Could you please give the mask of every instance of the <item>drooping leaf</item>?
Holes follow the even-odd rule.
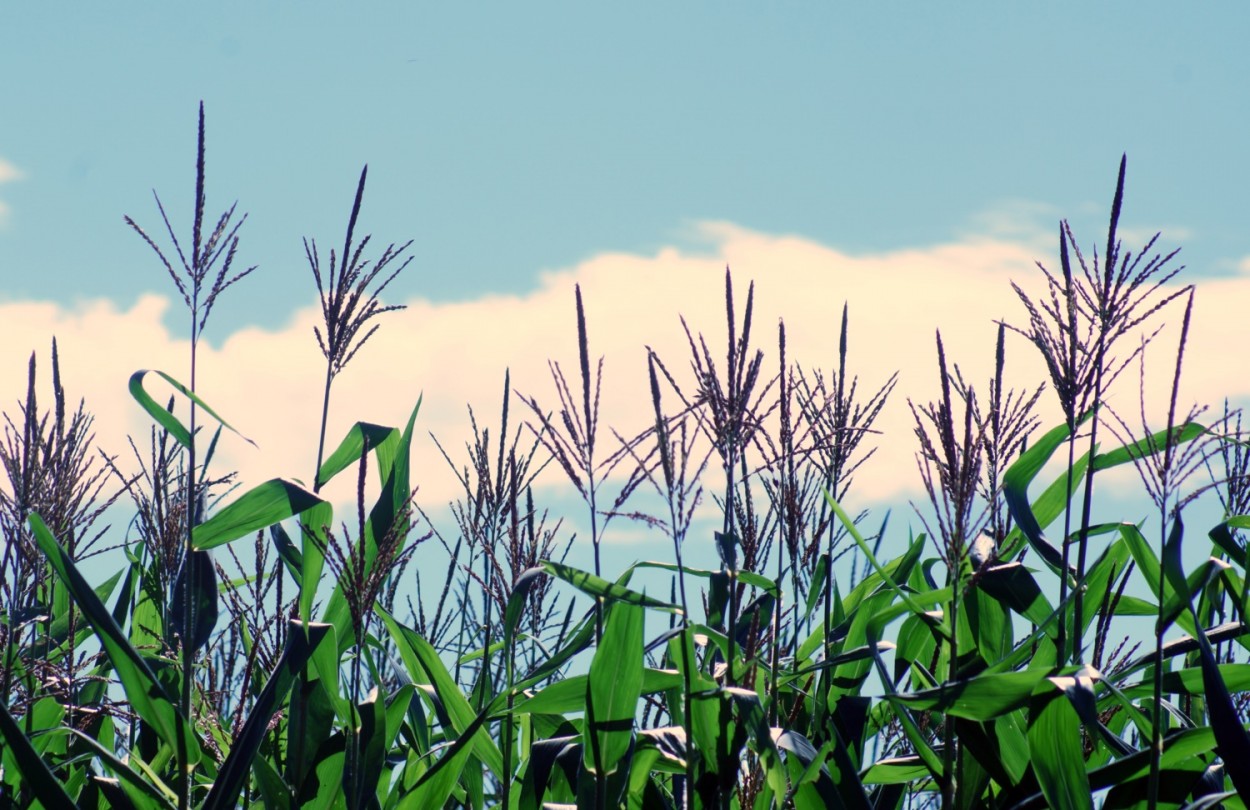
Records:
[[[1071,435],[1068,425],[1062,424],[1050,430],[1025,451],[1004,473],[1002,491],[1012,517],[1034,550],[1057,572],[1063,568],[1062,554],[1044,537],[1041,525],[1028,500],[1028,487],[1053,454]],[[1077,422],[1077,427],[1089,419],[1093,412],[1088,410]]]
[[[226,422],[196,394],[169,375],[161,371],[141,370],[131,375],[129,382],[129,391],[138,404],[181,445],[186,448],[191,448],[191,432],[171,413],[154,400],[144,388],[144,377],[150,373],[154,373],[162,378],[174,388],[193,402],[224,427],[230,430],[250,444],[256,445]]]
[[[538,566],[526,570],[517,579],[512,591],[509,595],[504,614],[504,634],[505,642],[509,644],[514,643],[517,628],[520,623],[530,591],[538,582],[540,577],[546,575],[546,571]]]
[[[281,523],[275,523],[269,527],[270,535],[279,556],[294,580],[298,583],[302,580],[303,573],[303,559],[300,550],[293,542]]]

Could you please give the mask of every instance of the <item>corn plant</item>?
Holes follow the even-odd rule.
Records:
[[[34,357],[25,398],[5,421],[1,499],[0,804],[17,807],[216,808],[554,808],[1243,807],[1250,783],[1247,554],[1250,454],[1235,410],[1179,409],[1183,362],[1197,290],[1174,283],[1173,253],[1123,251],[1118,240],[1126,167],[1119,166],[1106,250],[1086,261],[1068,224],[1060,224],[1059,274],[1043,270],[1044,296],[1020,295],[1026,323],[996,325],[993,375],[985,386],[965,377],[936,334],[934,396],[911,400],[912,436],[883,436],[873,427],[896,386],[894,373],[869,368],[884,384],[862,389],[852,361],[848,307],[842,302],[838,354],[829,369],[798,367],[783,321],[772,357],[753,341],[754,286],[739,312],[732,273],[725,273],[724,343],[682,320],[690,354],[676,361],[647,348],[644,432],[618,434],[599,411],[604,359],[592,364],[584,294],[571,295],[579,372],[570,380],[553,360],[554,410],[516,392],[506,370],[496,427],[469,410],[472,433],[459,451],[447,436],[435,440],[461,487],[447,511],[420,502],[411,447],[421,402],[392,426],[355,421],[336,444],[326,439],[335,380],[395,305],[380,296],[408,263],[406,242],[367,259],[368,237],[356,240],[367,172],[360,173],[341,254],[304,242],[323,317],[314,334],[326,366],[311,487],[280,477],[244,489],[214,460],[219,442],[240,442],[247,415],[219,416],[196,386],[196,347],[221,292],[251,271],[233,271],[239,225],[233,207],[206,228],[204,118],[200,113],[191,240],[180,243],[156,199],[172,248],[163,248],[130,220],[173,280],[190,314],[190,385],[165,372],[135,372],[129,388],[154,425],[127,449],[133,463],[95,454],[86,404],[71,412],[52,345],[52,407],[42,410]],[[917,514],[890,522],[856,504],[855,475],[881,441],[916,441]],[[1108,404],[1132,360],[1146,376],[1146,344],[1184,303],[1165,424],[1130,418]],[[1132,464],[1155,510],[1149,523],[1093,521],[1098,474]],[[1064,419],[1049,428],[1035,414],[1046,385],[1005,389],[1011,336],[1040,351]],[[623,518],[665,540],[672,554],[609,572],[600,551]],[[1202,541],[1185,529],[1193,499],[1214,489],[1223,515]],[[535,504],[551,478],[574,488],[584,508],[569,516]],[[122,569],[93,585],[80,563],[113,543]],[[105,507],[125,503],[134,519],[114,530],[96,528]],[[343,514],[322,493],[341,476],[354,496]],[[578,567],[578,527],[589,527],[588,570]],[[160,379],[175,392],[161,404],[150,389]]]

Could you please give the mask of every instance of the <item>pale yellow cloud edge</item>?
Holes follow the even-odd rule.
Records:
[[[713,247],[697,254],[669,246],[652,255],[600,254],[569,268],[545,273],[536,289],[524,295],[494,295],[453,304],[411,299],[406,310],[386,316],[381,330],[336,383],[329,440],[333,444],[355,420],[401,425],[423,392],[414,475],[426,504],[441,504],[456,495],[453,478],[426,436],[432,430],[453,454],[462,450],[469,433],[466,403],[486,426],[496,424],[504,369],[511,368],[514,389],[554,408],[556,400],[547,365],[549,357],[577,374],[573,284],[580,284],[586,303],[592,354],[606,356],[602,419],[626,435],[646,425],[649,417],[645,346],[652,346],[688,387],[688,349],[679,314],[722,356],[725,337],[724,272],[731,266],[740,317],[750,282],[756,286],[754,342],[766,352],[765,370],[775,371],[778,318],[785,318],[789,356],[807,368],[828,372],[836,360],[838,323],[844,301],[850,307],[850,359],[866,394],[899,370],[900,385],[881,421],[880,451],[858,476],[855,498],[865,503],[918,495],[909,398],[928,402],[936,390],[934,331],[940,327],[948,355],[974,383],[989,379],[997,318],[1023,325],[1024,312],[1009,282],[1038,289],[1036,241],[974,236],[932,247],[853,256],[805,238],[762,234],[724,222],[699,226]],[[31,351],[38,351],[42,392],[47,392],[47,349],[53,335],[59,340],[63,374],[72,397],[84,396],[95,415],[98,443],[115,454],[126,450],[125,435],[146,436],[148,423],[127,394],[126,381],[137,368],[158,368],[184,379],[188,345],[172,339],[161,323],[170,302],[151,294],[124,311],[102,300],[71,307],[42,302],[0,303],[0,404],[12,415],[25,388],[25,367]],[[223,466],[237,468],[249,483],[275,476],[309,479],[314,464],[324,365],[312,334],[319,310],[304,307],[281,330],[244,329],[201,351],[198,382],[201,395],[260,448],[227,438],[220,452]],[[1250,326],[1237,313],[1238,302],[1250,300],[1250,277],[1204,281],[1199,289],[1181,400],[1216,403],[1248,394],[1250,376],[1229,372],[1250,335]],[[1019,335],[1009,338],[1008,361],[1016,387],[1035,385],[1045,374],[1031,346]],[[1148,401],[1163,403],[1175,348],[1174,328],[1159,337],[1157,362],[1146,389]],[[1136,415],[1136,370],[1126,374],[1124,411]],[[1043,399],[1046,424],[1058,421],[1049,392]],[[1167,316],[1177,325],[1182,313],[1178,307]],[[514,399],[513,418],[524,410]]]

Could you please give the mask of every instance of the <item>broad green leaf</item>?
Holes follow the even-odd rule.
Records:
[[[1050,806],[1059,810],[1092,810],[1093,802],[1084,762],[1080,721],[1078,715],[1057,679],[1048,678],[1039,685],[1029,705],[1028,739],[1031,761],[1041,789]]]
[[[139,773],[127,763],[118,758],[109,745],[103,744],[94,737],[78,729],[69,729],[76,739],[76,744],[90,748],[94,756],[98,758],[108,772],[119,778],[120,785],[128,800],[138,807],[171,810],[176,806],[177,797],[167,786],[157,780],[152,780]],[[136,755],[132,752],[127,757],[133,762]]]
[[[410,482],[410,451],[414,427],[422,402],[419,397],[398,441],[384,443],[375,449],[375,456],[382,485],[381,492],[370,513],[367,527],[371,535],[366,563],[372,565],[377,542],[389,536],[406,538],[408,533],[410,504],[412,493]]]
[[[535,567],[526,570],[518,578],[508,599],[505,610],[504,633],[505,643],[510,645],[516,642],[515,636],[522,617],[530,590],[546,572],[543,568]]]
[[[323,570],[327,545],[327,532],[333,521],[333,508],[329,503],[324,501],[301,513],[299,523],[301,535],[302,565],[299,601],[300,619],[306,624],[310,624],[313,605]]]
[[[917,782],[930,775],[930,770],[919,756],[911,755],[909,756],[885,758],[874,763],[864,771],[862,778],[863,784],[908,784]]]
[[[269,527],[270,536],[279,555],[291,576],[297,583],[301,581],[303,576],[303,558],[299,548],[293,542],[281,523],[275,523]]]
[[[355,743],[348,746],[347,766],[344,776],[344,789],[349,810],[363,810],[375,802],[379,779],[382,775],[386,750],[386,704],[380,700],[375,686],[365,701],[357,706],[358,723],[355,728]]]
[[[294,797],[291,790],[269,758],[262,756],[255,756],[252,761],[252,771],[256,781],[257,788],[264,806],[276,810],[288,810],[295,806]]]
[[[978,577],[978,586],[985,592],[1034,624],[1043,626],[1053,610],[1030,571],[1021,562],[1012,562],[985,568]]]
[[[1210,531],[1209,535],[1213,542],[1236,563],[1245,572],[1247,563],[1245,550],[1232,534],[1232,530],[1250,528],[1250,515],[1236,515],[1228,518]]]
[[[476,746],[476,741],[485,731],[486,712],[481,712],[474,717],[438,761],[419,778],[414,788],[399,801],[398,810],[424,810],[428,808],[440,808],[445,806]]]
[[[345,469],[358,463],[362,455],[386,444],[394,445],[399,441],[400,433],[396,428],[357,421],[350,429],[338,446],[322,464],[315,481],[315,487],[318,491],[330,480]]]
[[[820,555],[812,573],[805,602],[804,614],[802,618],[804,622],[810,617],[824,590],[829,575],[830,565],[830,558],[828,552]]]
[[[586,680],[585,703],[587,728],[583,754],[585,768],[594,773],[600,789],[599,797],[615,806],[619,797],[606,795],[608,777],[622,769],[628,770],[628,754],[633,747],[634,719],[643,684],[643,608],[626,602],[617,601],[608,608],[603,637],[590,666],[589,676]]]
[[[253,488],[192,530],[192,538],[195,548],[201,550],[211,549],[266,528],[325,503],[322,499],[293,482],[281,479],[272,479]]]
[[[914,709],[936,711],[972,720],[989,721],[1027,705],[1039,683],[1052,674],[1052,670],[1047,667],[1013,672],[982,674],[966,680],[948,681],[934,688],[918,692],[897,694],[896,700]]]

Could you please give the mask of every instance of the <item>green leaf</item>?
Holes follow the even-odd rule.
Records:
[[[283,526],[278,522],[269,527],[270,535],[276,549],[288,571],[297,583],[302,580],[303,564],[303,558],[299,548],[293,542]]]
[[[813,570],[805,602],[805,607],[802,619],[804,624],[810,616],[824,591],[825,583],[828,577],[830,568],[830,558],[828,552],[820,555]]]
[[[1007,714],[1028,704],[1038,684],[1053,673],[1049,666],[1014,672],[981,674],[969,679],[948,681],[934,688],[911,693],[899,693],[895,699],[913,709],[937,711],[976,721],[987,721]]]
[[[642,561],[634,564],[628,569],[622,579],[626,579],[633,570],[640,568],[649,568],[665,570],[676,573],[680,571],[686,575],[709,579],[728,576],[725,571],[694,568],[687,565],[681,566],[671,563],[656,561]],[[734,576],[738,581],[762,590],[774,596],[780,596],[776,582],[759,574],[748,571],[737,571]]]
[[[988,567],[981,572],[978,581],[978,586],[989,595],[1036,625],[1044,625],[1051,614],[1053,610],[1030,571],[1020,561]]]
[[[644,612],[640,606],[619,601],[609,605],[602,640],[591,663],[586,685],[587,744],[584,748],[584,764],[606,788],[608,777],[622,769],[628,771],[628,753],[632,750],[634,719],[643,684],[643,630]],[[613,807],[618,797],[601,794]]]
[[[315,487],[318,491],[330,480],[340,472],[358,462],[362,455],[386,444],[393,445],[399,441],[400,433],[396,428],[357,421],[350,429],[339,445],[323,463],[315,479]]]
[[[39,515],[31,513],[29,521],[36,542],[60,580],[67,588],[92,627],[118,675],[126,695],[137,714],[156,731],[160,738],[176,750],[180,735],[185,742],[190,764],[198,763],[200,756],[200,745],[194,734],[144,659],[132,646],[109,612],[84,579],[69,556],[54,538]]]
[[[185,619],[183,615],[187,587],[191,592],[192,621],[190,647],[197,654],[209,641],[218,619],[218,600],[217,573],[208,551],[193,551],[185,556],[176,578],[169,611],[170,622],[175,632],[182,636]]]
[[[539,577],[546,575],[546,571],[538,566],[526,570],[518,578],[508,599],[505,610],[504,633],[505,643],[510,645],[515,642],[516,631],[523,615],[527,598],[531,589],[538,581]]]
[[[282,479],[272,479],[253,488],[192,530],[193,546],[199,550],[211,549],[266,528],[325,503],[321,498],[293,482]]]
[[[572,675],[551,683],[541,689],[531,697],[518,699],[513,711],[519,714],[535,714],[564,715],[579,711],[585,707],[588,675]],[[641,695],[653,694],[681,687],[683,682],[680,672],[674,670],[645,668],[642,675]]]
[[[348,747],[347,767],[344,776],[344,789],[349,810],[362,810],[375,802],[378,784],[381,777],[386,753],[386,704],[378,698],[378,687],[374,687],[365,701],[357,706],[359,723],[355,731],[356,745]]]
[[[1213,651],[1205,633],[1196,632],[1207,702],[1209,703],[1209,721],[1216,738],[1218,753],[1225,763],[1227,771],[1235,787],[1242,796],[1250,796],[1250,738],[1241,722],[1227,685],[1222,676]],[[1164,547],[1163,562],[1164,575],[1187,608],[1196,626],[1200,626],[1192,605],[1192,593],[1182,567],[1181,552],[1183,540],[1183,526],[1179,513],[1173,517],[1172,528]],[[1228,565],[1212,558],[1210,562],[1219,565]]]
[[[1085,767],[1079,716],[1067,696],[1061,678],[1047,678],[1038,687],[1030,702],[1029,712],[1028,737],[1031,762],[1043,794],[1051,807],[1057,810],[1093,810],[1092,796]]]
[[[415,631],[401,624],[379,606],[374,610],[382,619],[395,642],[410,677],[419,685],[430,684],[438,701],[436,708],[441,711],[443,724],[448,726],[448,734],[461,735],[474,723],[475,714],[467,699],[443,664],[436,650]],[[484,728],[473,739],[473,751],[498,779],[503,777],[502,753]]]
[[[1031,546],[1054,570],[1059,571],[1063,568],[1062,554],[1044,538],[1041,525],[1029,502],[1027,491],[1029,486],[1053,454],[1071,436],[1067,424],[1062,424],[1050,430],[1011,465],[1003,476],[1003,495],[1013,518]],[[1076,425],[1082,424],[1092,416],[1092,410],[1082,415]],[[1074,469],[1072,477],[1074,482],[1079,479]],[[1066,480],[1066,472],[1060,475]],[[1068,491],[1065,485],[1061,491]]]
[[[64,787],[51,771],[7,709],[4,702],[0,700],[0,732],[19,770],[20,777],[43,806],[52,810],[75,810],[77,806]]]
[[[445,806],[482,734],[486,733],[484,725],[488,713],[484,711],[476,715],[448,748],[446,753],[427,771],[421,775],[413,789],[401,799],[398,805],[398,810],[424,810],[428,808],[440,808]]]
[[[552,575],[572,585],[579,590],[593,597],[626,602],[641,607],[649,607],[673,613],[681,613],[681,607],[655,599],[616,583],[611,582],[588,572],[551,560],[543,560],[538,564]]]
[[[191,447],[191,436],[189,430],[171,413],[159,404],[146,392],[143,382],[145,376],[150,373],[155,373],[177,390],[201,408],[224,427],[230,430],[255,447],[255,442],[244,436],[220,417],[211,407],[185,386],[167,374],[160,371],[140,370],[131,375],[129,382],[129,390],[136,402],[181,445],[186,448]]]
[[[239,734],[235,738],[228,755],[201,810],[215,810],[233,807],[269,729],[269,723],[284,701],[316,648],[328,638],[329,626],[321,624],[309,625],[306,632],[303,624],[293,620],[288,623],[287,642],[282,654]]]
[[[1166,440],[1168,431],[1165,429],[1150,436],[1144,437],[1135,442],[1105,453],[1095,455],[1092,469],[1099,471],[1138,460],[1145,459],[1165,449],[1169,445]],[[1208,432],[1207,427],[1191,421],[1172,429],[1172,446],[1178,446],[1194,440]]]
[[[329,503],[324,501],[301,513],[299,522],[301,537],[302,565],[299,602],[300,618],[304,623],[311,623],[312,608],[323,571],[327,544],[327,530],[333,521],[333,508]]]
[[[407,537],[409,525],[408,520],[409,506],[412,495],[410,484],[410,450],[415,422],[422,403],[419,398],[398,441],[381,445],[374,452],[383,489],[370,512],[368,524],[372,542],[368,550],[367,564],[372,565],[377,541],[392,535],[401,538]]]
[[[903,591],[877,559],[871,548],[860,533],[854,521],[826,490],[824,494],[825,500],[841,521],[856,544],[865,555],[875,572],[897,597],[915,613],[922,614],[926,611],[918,605],[908,592]]]
[[[168,792],[169,788],[162,784],[158,786],[137,772],[128,764],[117,757],[109,746],[103,745],[95,738],[77,729],[70,729],[79,744],[91,749],[94,756],[98,757],[108,771],[120,778],[122,788],[129,801],[140,807],[162,808],[172,810],[175,806],[176,796],[162,792],[162,788]],[[133,762],[137,756],[132,751],[127,757]]]

